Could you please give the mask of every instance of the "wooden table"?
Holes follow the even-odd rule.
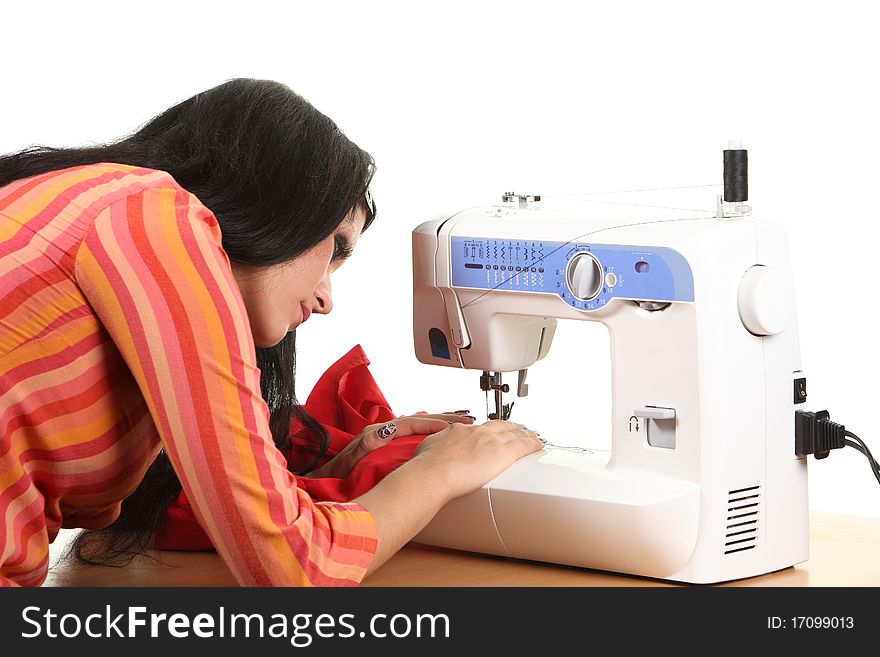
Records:
[[[512,586],[587,587],[680,586],[669,582],[569,567],[480,555],[414,544],[409,544],[364,581],[363,586],[408,586],[421,587],[444,586]],[[724,584],[728,586],[880,586],[880,519],[813,512],[811,516],[811,556],[807,562],[770,574]],[[232,586],[236,584],[229,571],[215,553],[162,552],[155,554],[164,564],[142,557],[124,569],[89,566],[76,563],[60,563],[52,568],[46,582],[46,586]]]

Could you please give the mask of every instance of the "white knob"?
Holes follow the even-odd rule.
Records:
[[[794,286],[791,278],[786,271],[771,266],[755,265],[748,270],[741,280],[738,295],[738,307],[741,320],[748,331],[759,336],[777,335],[787,329],[794,319]]]
[[[598,262],[594,257],[586,253],[581,253],[574,256],[569,263],[567,275],[567,281],[572,294],[580,300],[590,300],[597,296],[602,286],[603,274]]]

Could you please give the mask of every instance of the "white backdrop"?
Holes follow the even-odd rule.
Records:
[[[175,102],[233,76],[274,78],[299,91],[377,159],[378,169],[373,188],[381,216],[334,280],[334,313],[313,319],[300,330],[298,393],[303,401],[323,369],[357,342],[365,347],[378,382],[397,413],[470,408],[483,417],[485,409],[476,374],[419,365],[411,348],[410,229],[437,211],[496,201],[503,190],[569,196],[586,192],[714,184],[721,181],[721,151],[729,139],[742,139],[750,152],[750,190],[755,214],[779,220],[789,231],[810,410],[827,409],[880,455],[880,430],[873,424],[878,357],[875,339],[878,209],[873,195],[880,179],[877,72],[880,50],[865,3],[671,2],[618,2],[599,8],[574,8],[576,3],[443,2],[426,9],[415,3],[345,2],[152,2],[139,4],[112,2],[15,4],[2,12],[0,111],[0,153],[34,144],[71,145],[110,140],[126,133]],[[525,422],[556,442],[607,447],[610,419],[608,335],[600,324],[562,325],[550,356],[530,372],[531,396],[518,402],[512,419]],[[862,455],[849,448],[810,465],[810,504],[813,509],[880,517],[880,489]],[[716,189],[704,188],[697,198],[663,200],[711,208]]]

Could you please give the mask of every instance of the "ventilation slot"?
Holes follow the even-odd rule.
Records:
[[[724,554],[732,554],[756,548],[761,495],[760,486],[752,486],[729,491],[726,516],[726,530]]]

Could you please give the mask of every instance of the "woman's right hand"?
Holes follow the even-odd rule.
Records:
[[[373,572],[422,529],[441,508],[452,499],[474,491],[501,473],[516,460],[544,447],[537,433],[512,422],[493,420],[480,425],[454,423],[424,439],[417,448],[414,457],[389,474],[368,492],[353,501],[360,504],[370,512],[376,524],[378,540],[375,555],[368,572]]]
[[[503,420],[492,420],[480,425],[453,424],[439,432],[428,436],[416,449],[414,460],[420,460],[434,468],[446,471],[449,484],[449,499],[472,492],[498,475],[519,458],[542,449],[543,443],[536,432],[529,430],[522,425]]]

